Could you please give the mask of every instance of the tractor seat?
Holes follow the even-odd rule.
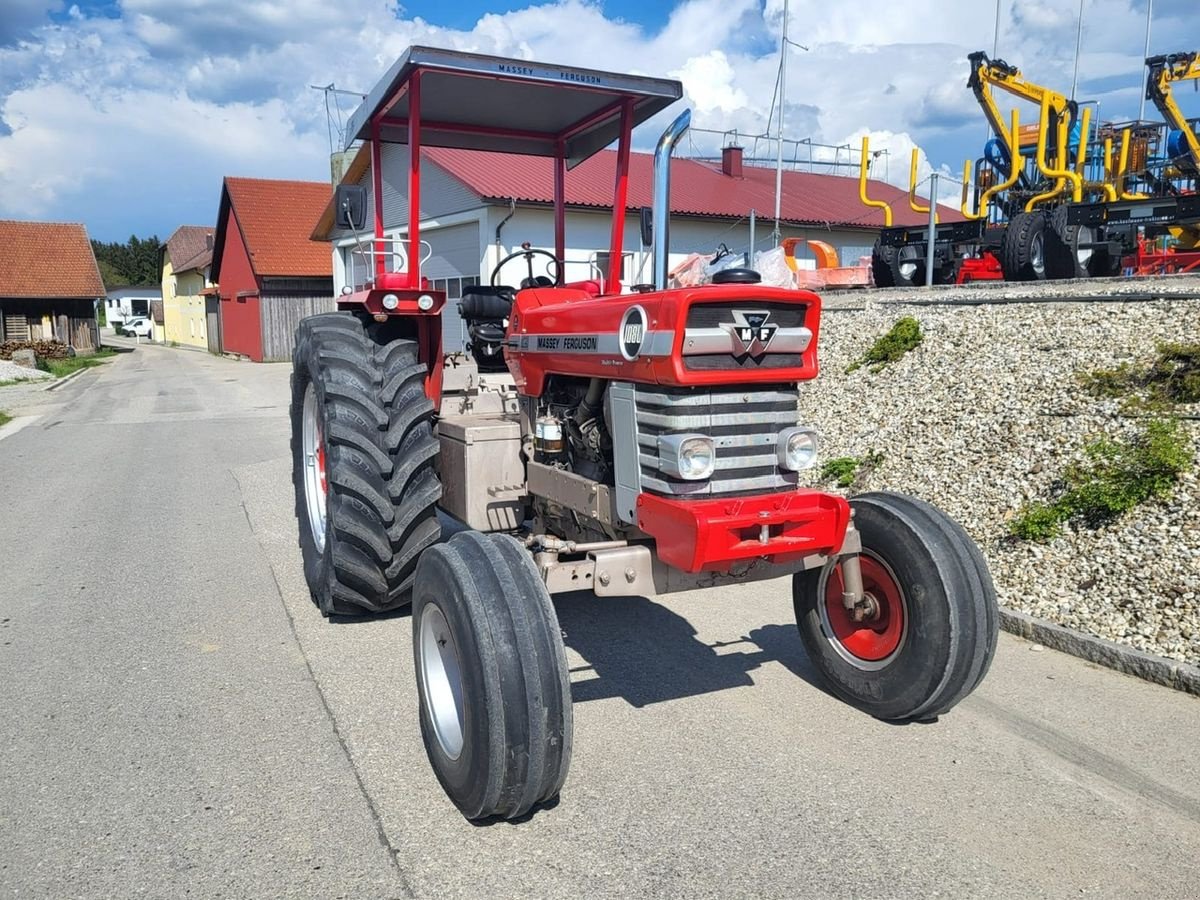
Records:
[[[473,285],[463,289],[459,307],[460,313],[463,319],[471,321],[500,320],[508,318],[515,295],[514,289],[506,286],[497,286]]]

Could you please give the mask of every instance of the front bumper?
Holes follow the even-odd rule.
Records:
[[[706,500],[675,500],[642,492],[636,500],[637,526],[656,540],[656,555],[667,564],[687,572],[727,571],[734,562],[762,558],[778,565],[813,555],[833,556],[841,551],[850,519],[850,509],[845,497],[813,490],[801,490],[755,496]]]

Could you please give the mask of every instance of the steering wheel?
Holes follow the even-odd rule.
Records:
[[[498,277],[501,270],[508,262],[523,256],[526,260],[528,275],[520,283],[520,288],[550,286],[563,283],[563,262],[548,251],[537,249],[531,249],[529,242],[523,242],[520,250],[511,253],[503,258],[493,269],[490,276],[490,284],[494,287],[499,286]],[[555,278],[552,282],[547,276],[535,276],[533,270],[533,257],[537,255],[548,257],[555,265]]]

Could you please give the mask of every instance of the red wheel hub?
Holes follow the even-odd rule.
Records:
[[[885,659],[897,650],[904,634],[905,612],[902,592],[888,569],[880,562],[862,553],[860,559],[864,591],[875,600],[874,614],[861,621],[855,621],[842,602],[844,588],[841,568],[839,564],[827,580],[825,596],[826,610],[836,640],[853,656],[866,661],[874,662]]]
[[[325,450],[322,431],[318,427],[317,434],[316,463],[319,484],[322,492],[327,493]]]

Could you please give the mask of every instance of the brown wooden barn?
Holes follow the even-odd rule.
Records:
[[[81,224],[0,220],[0,342],[10,340],[57,340],[81,350],[97,349],[100,344],[95,311],[97,301],[105,297],[105,290],[85,226]]]

